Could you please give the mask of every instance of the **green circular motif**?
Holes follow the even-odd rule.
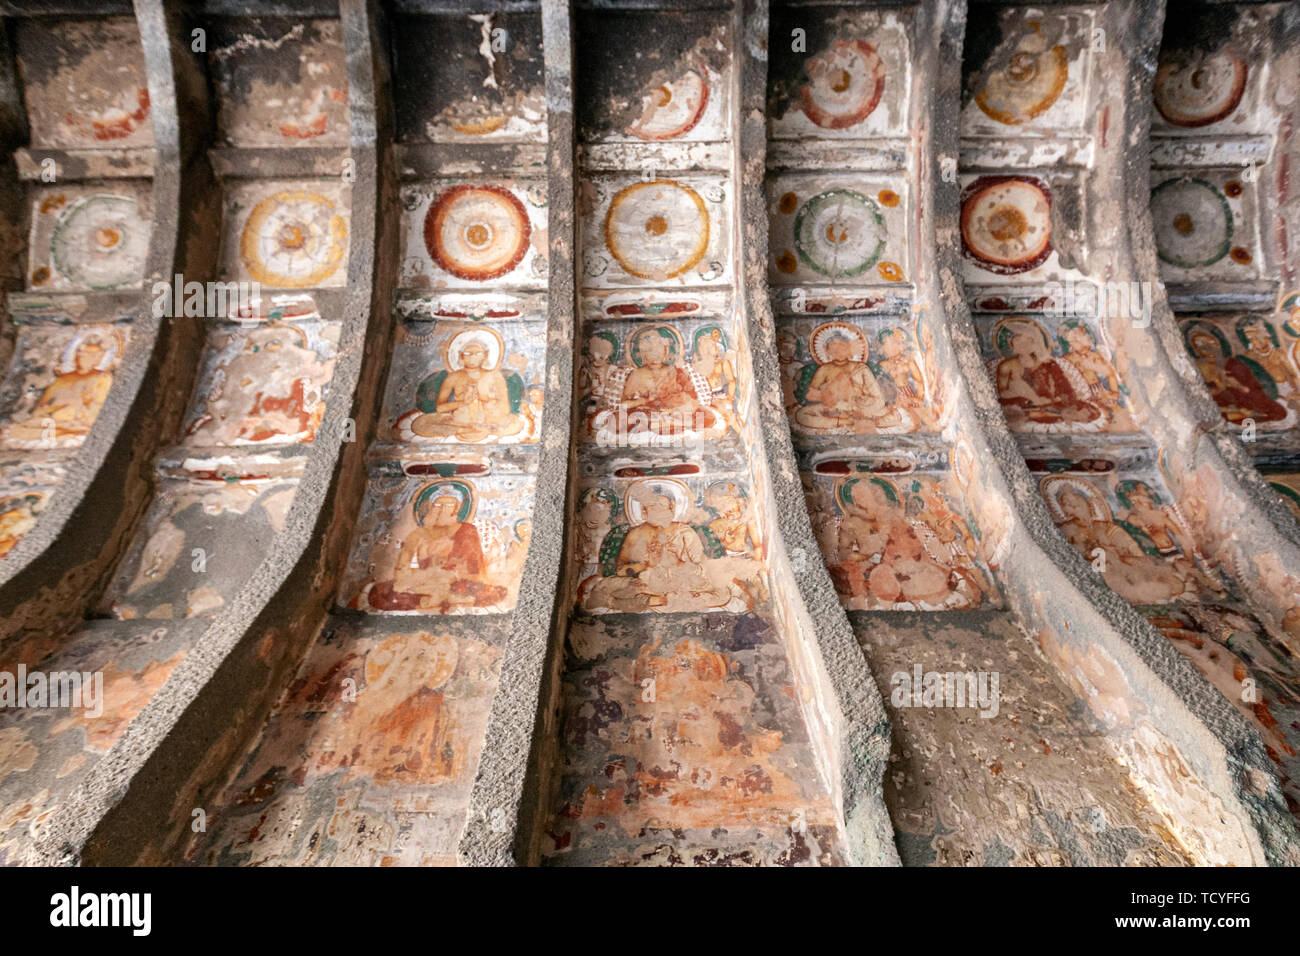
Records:
[[[61,215],[52,232],[50,243],[51,256],[55,268],[73,283],[94,290],[108,290],[141,282],[148,247],[148,230],[141,222],[137,203],[130,197],[108,194],[96,194],[78,200]]]
[[[849,189],[831,189],[808,199],[798,211],[794,224],[794,243],[799,259],[819,274],[831,277],[847,277],[859,275],[876,264],[885,251],[887,230],[883,217],[875,203],[867,197]]]
[[[1233,232],[1232,210],[1225,195],[1211,183],[1199,178],[1176,178],[1164,181],[1152,190],[1150,204],[1158,256],[1165,263],[1182,268],[1198,268],[1212,265],[1227,255],[1231,247]]]

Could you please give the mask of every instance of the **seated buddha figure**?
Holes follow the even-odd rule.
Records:
[[[501,338],[490,329],[470,329],[457,334],[448,345],[446,356],[447,368],[424,380],[419,387],[417,401],[418,414],[409,413],[398,422],[399,433],[404,421],[413,435],[425,438],[448,438],[476,442],[492,438],[501,439],[520,434],[528,426],[525,417],[519,413],[523,395],[522,380],[512,373],[510,379],[498,369],[503,349]]]
[[[623,445],[658,444],[690,437],[718,437],[726,431],[726,420],[713,406],[713,390],[707,378],[680,360],[681,341],[676,331],[668,326],[653,326],[629,335],[626,353],[631,365],[621,365],[609,374],[602,395],[596,396],[598,409],[591,418],[590,426],[598,443]]]
[[[864,597],[868,607],[889,609],[909,604],[913,609],[930,609],[944,607],[956,587],[952,572],[929,554],[917,529],[907,520],[903,503],[896,489],[882,478],[847,481],[836,493],[842,513],[837,543],[838,563],[831,573],[839,593],[852,597]]]
[[[706,545],[699,529],[683,520],[681,501],[677,501],[656,484],[636,483],[628,492],[626,510],[632,525],[619,527],[610,533],[622,537],[605,541],[602,573],[587,579],[579,589],[583,606],[625,612],[702,610],[727,606],[732,596],[730,588],[712,579],[706,571]],[[617,551],[610,561],[608,552],[616,545]]]
[[[1215,332],[1203,325],[1189,330],[1186,340],[1201,375],[1225,419],[1234,424],[1241,424],[1249,419],[1259,423],[1282,422],[1287,416],[1286,406],[1276,400],[1277,393],[1275,384],[1262,367],[1252,368],[1239,357],[1231,355],[1226,342]]]
[[[11,448],[69,447],[79,445],[89,432],[111,389],[113,373],[120,355],[120,338],[115,330],[92,326],[81,330],[66,347],[56,369],[56,377],[44,389],[34,408],[24,416],[0,427],[0,443]]]
[[[1028,319],[1003,323],[996,334],[998,347],[1006,357],[997,363],[996,379],[997,391],[1009,424],[1014,429],[1049,431],[1065,429],[1088,431],[1100,429],[1105,423],[1105,415],[1101,407],[1091,401],[1091,391],[1086,380],[1076,367],[1053,357],[1045,332],[1038,324]]]
[[[427,610],[445,614],[454,608],[491,606],[503,600],[508,589],[492,581],[477,527],[467,517],[463,518],[464,500],[453,493],[435,493],[417,495],[413,509],[416,525],[405,537],[401,544],[391,579],[372,584],[367,597],[370,607],[379,610]]]
[[[795,414],[796,421],[810,430],[867,433],[898,427],[904,423],[901,406],[891,403],[868,362],[868,344],[861,331],[844,323],[833,323],[815,329],[810,337],[811,350],[818,363],[808,379],[809,365],[804,368],[804,379],[796,393],[802,404]]]

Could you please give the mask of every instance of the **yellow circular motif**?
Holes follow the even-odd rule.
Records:
[[[335,203],[320,194],[305,190],[282,190],[260,201],[252,210],[241,234],[240,245],[241,258],[250,276],[261,284],[279,288],[306,288],[319,285],[336,271],[346,252],[348,232],[345,218],[335,213]]]
[[[658,281],[679,276],[700,262],[707,250],[710,233],[709,220],[704,201],[694,189],[671,180],[634,183],[619,191],[612,199],[605,219],[604,234],[607,247],[625,271],[639,278]]]

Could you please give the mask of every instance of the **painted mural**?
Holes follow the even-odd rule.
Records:
[[[736,352],[726,321],[695,320],[688,323],[614,322],[604,321],[587,323],[577,385],[584,411],[582,438],[602,446],[637,447],[673,447],[685,443],[717,440],[738,428]]]
[[[907,185],[903,175],[876,177],[825,174],[780,176],[769,179],[767,189],[769,208],[769,277],[772,284],[820,283],[889,286],[892,294],[900,293],[894,286],[909,283],[907,263]]]
[[[914,610],[933,611],[975,608],[1000,603],[1000,593],[982,556],[978,528],[955,507],[962,495],[946,472],[912,472],[913,463],[904,457],[882,462],[824,460],[803,478],[815,532],[834,585],[845,607],[854,610]]]
[[[1015,431],[1035,433],[1067,432],[1071,434],[1136,431],[1128,408],[1127,391],[1112,363],[1110,347],[1093,321],[1075,316],[1037,315],[976,317],[988,365],[1009,425]]]
[[[201,446],[262,445],[312,442],[324,411],[328,383],[332,375],[340,332],[340,324],[314,321],[225,324],[209,326],[207,342],[195,394],[183,426],[185,444]]]
[[[1239,426],[1249,420],[1260,430],[1283,430],[1295,428],[1300,414],[1300,328],[1285,316],[1247,313],[1234,315],[1181,315],[1178,320],[1185,344],[1223,416],[1231,424]]]
[[[543,288],[547,278],[546,197],[542,183],[474,183],[408,185],[402,190],[405,246],[400,282],[411,289],[480,288],[491,281],[494,287]]]
[[[692,174],[678,178],[645,180],[603,176],[586,179],[579,193],[583,281],[588,287],[722,284],[730,275],[730,235],[726,225],[731,220],[732,198],[723,179]]]
[[[31,124],[31,146],[48,149],[112,149],[152,147],[153,141],[151,108],[143,51],[134,17],[47,21],[39,17],[16,17],[18,61],[27,116]]]
[[[531,515],[534,489],[531,476],[496,474],[486,477],[436,477],[432,479],[372,473],[342,591],[341,603],[358,610],[398,614],[478,614],[507,612],[514,606],[531,535]]]
[[[1157,170],[1152,173],[1151,212],[1162,279],[1170,283],[1212,279],[1251,280],[1259,277],[1261,255],[1255,183],[1248,181],[1241,168],[1233,169],[1204,169],[1178,174]]]
[[[583,515],[586,550],[581,556],[583,570],[577,594],[580,606],[596,612],[662,613],[717,610],[740,611],[757,609],[767,601],[766,546],[746,486],[734,480],[692,481],[669,477],[648,477],[584,487],[577,509]]]
[[[257,748],[253,750],[224,794],[209,833],[195,838],[186,856],[191,862],[213,865],[453,865],[499,671],[503,648],[477,637],[441,631],[385,629],[369,622],[335,622],[320,636],[275,709]]]
[[[442,320],[433,323],[412,322],[399,325],[388,380],[385,417],[389,439],[396,442],[474,444],[485,443],[532,443],[538,441],[544,385],[541,375],[545,352],[544,321],[485,323]]]
[[[793,429],[800,434],[897,434],[930,430],[937,425],[936,409],[930,399],[930,372],[922,358],[923,344],[916,338],[916,322],[909,316],[886,315],[822,321],[784,318],[777,336],[787,411]]]
[[[771,48],[771,72],[768,91],[768,136],[775,141],[820,139],[835,140],[905,135],[911,82],[911,40],[907,32],[907,13],[877,10],[837,9],[815,18],[795,9],[773,9],[772,36],[792,37],[794,28],[801,29],[804,44],[774,43]]]
[[[349,139],[346,72],[341,26],[337,20],[309,20],[269,17],[254,19],[215,18],[209,26],[207,58],[216,93],[218,132],[228,146],[254,148],[308,146],[347,146]]]
[[[346,279],[348,251],[350,188],[338,180],[241,183],[226,190],[221,267],[223,280],[255,281],[268,288],[291,289],[344,286]]]
[[[49,452],[34,454],[28,452],[0,459],[0,558],[6,556],[35,526],[40,515],[48,506],[57,486],[66,474],[66,467],[61,459],[66,453]]]
[[[44,323],[21,325],[10,364],[0,388],[0,449],[38,449],[77,448],[84,442],[110,392],[115,371],[121,363],[129,335],[127,323],[96,323],[80,325]]]
[[[814,760],[796,699],[796,682],[779,636],[765,617],[748,614],[664,617],[575,618],[569,629],[561,715],[560,765],[556,809],[543,853],[551,865],[835,865],[843,862],[837,847],[836,812],[809,770]]]
[[[45,187],[34,192],[31,207],[30,250],[27,289],[34,291],[107,291],[137,287],[142,282],[151,233],[151,210],[148,186],[133,185],[129,181],[108,186]]]
[[[22,664],[29,673],[94,673],[102,675],[102,686],[83,686],[80,707],[34,706],[0,709],[0,865],[18,865],[47,820],[72,793],[158,691],[192,647],[192,637],[179,628],[157,627],[141,633],[138,629],[124,630],[118,622],[94,622],[72,637],[42,635],[7,647],[0,657],[0,669],[13,675]]]

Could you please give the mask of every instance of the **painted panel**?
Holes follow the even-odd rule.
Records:
[[[654,143],[719,141],[728,139],[732,75],[729,14],[720,10],[683,13],[653,10],[612,12],[605,10],[578,14],[578,40],[582,53],[577,59],[578,83],[583,90],[578,117],[581,138],[586,142]],[[628,37],[654,37],[653,49],[646,49],[643,56],[628,57],[625,49]]]
[[[346,146],[349,141],[348,92],[341,26],[337,20],[308,20],[272,17],[255,19],[213,17],[208,25],[208,64],[216,93],[218,134],[227,145],[239,147]]]
[[[1257,182],[1246,182],[1241,169],[1201,169],[1186,173],[1152,171],[1151,211],[1161,279],[1168,283],[1214,280],[1253,280],[1261,275],[1262,248],[1259,233]]]
[[[218,323],[210,327],[195,392],[184,423],[184,444],[196,446],[234,446],[286,444],[312,441],[322,417],[337,354],[340,325],[316,320],[272,321],[261,324]]]
[[[404,251],[399,283],[404,287],[419,290],[450,288],[483,288],[492,281],[493,287],[545,288],[548,274],[546,192],[545,183],[521,181],[495,182],[467,181],[462,182],[406,185],[402,190]]]
[[[1080,434],[1136,431],[1128,406],[1128,392],[1112,362],[1112,352],[1096,321],[1062,314],[976,317],[983,351],[1009,426],[1013,431],[1045,434],[1062,433]]]
[[[535,11],[502,12],[441,16],[398,16],[392,36],[403,81],[395,86],[399,138],[404,142],[422,141],[480,143],[495,141],[544,142],[546,117],[540,18]]]
[[[938,426],[940,411],[931,399],[931,377],[938,371],[921,356],[930,355],[916,338],[916,322],[910,315],[843,316],[828,320],[809,318],[783,318],[778,325],[777,344],[780,358],[784,398],[792,429],[798,435],[896,434],[932,430]]]
[[[33,147],[51,149],[152,147],[153,133],[148,86],[138,28],[133,17],[112,17],[90,20],[18,18],[18,61]]]
[[[719,176],[682,175],[676,178],[644,179],[624,175],[592,176],[584,180],[580,189],[579,206],[583,285],[588,289],[648,285],[657,287],[720,285],[730,280],[732,197],[728,182]]]
[[[558,790],[547,843],[542,847],[548,863],[582,865],[834,865],[842,862],[837,846],[836,811],[822,788],[800,710],[795,679],[782,642],[771,621],[757,614],[656,618],[622,616],[599,619],[577,617],[570,625],[568,666],[563,677]]]
[[[20,325],[11,363],[0,386],[0,449],[46,449],[79,447],[88,435],[111,390],[114,375],[123,358],[129,337],[128,323],[101,323],[78,325],[43,323]]]
[[[212,471],[202,476],[176,471],[161,479],[143,526],[104,597],[104,609],[119,619],[165,619],[210,616],[234,599],[248,578],[273,549],[298,486],[295,477],[240,477],[220,474],[221,462],[212,462]],[[271,461],[261,463],[268,471],[275,467]]]
[[[803,10],[777,8],[773,12],[771,70],[768,92],[768,137],[778,140],[808,138],[827,140],[906,135],[911,74],[911,52],[907,24],[912,14],[906,12],[845,9],[814,16]]]
[[[1259,431],[1293,430],[1300,419],[1300,327],[1284,315],[1271,316],[1247,313],[1228,315],[1180,315],[1178,321],[1184,342],[1225,419],[1232,425],[1241,426],[1249,419]]]
[[[976,608],[1001,603],[998,589],[982,553],[979,528],[964,514],[962,493],[949,471],[916,469],[917,463],[902,455],[883,460],[826,460],[802,475],[815,534],[842,605],[851,610],[912,610],[933,611]]]
[[[910,286],[912,280],[908,250],[908,185],[904,173],[877,176],[833,174],[789,174],[768,178],[766,190],[769,225],[769,281],[774,285],[809,284]]]
[[[585,609],[603,613],[750,611],[765,604],[769,595],[766,571],[767,549],[749,487],[744,480],[715,476],[675,477],[671,476],[615,477],[582,480],[576,510],[582,516],[577,541],[580,562],[579,605]]]
[[[40,515],[48,506],[53,493],[66,474],[66,468],[62,462],[28,455],[19,460],[0,463],[0,558],[6,556],[36,524]]]
[[[268,723],[267,729],[226,791],[208,836],[196,838],[188,858],[209,865],[453,865],[500,667],[502,648],[473,637],[438,632],[381,630],[368,623],[334,621],[318,638]]]
[[[148,185],[119,182],[105,186],[45,187],[34,191],[31,209],[30,249],[27,288],[31,291],[101,291],[137,287],[142,283],[150,241],[152,212]]]
[[[1013,285],[1056,282],[1080,276],[1067,262],[1073,258],[1067,255],[1073,243],[1068,230],[1060,229],[1063,211],[1079,209],[1079,182],[1066,175],[1049,177],[1012,174],[978,176],[962,175],[960,224],[963,256],[963,280],[972,285]]]
[[[300,289],[318,287],[342,287],[346,282],[349,242],[351,188],[337,180],[306,180],[244,183],[233,186],[226,192],[221,269],[223,279],[258,283],[271,288]]]
[[[545,320],[485,323],[452,321],[402,323],[398,328],[389,372],[384,417],[388,441],[420,443],[535,443],[539,436],[544,386],[543,371],[546,345]]]
[[[736,400],[740,388],[736,368],[736,344],[727,320],[698,319],[673,323],[600,320],[586,323],[577,386],[583,415],[579,438],[603,446],[632,447],[676,447],[685,443],[714,441],[739,429]]]
[[[514,607],[531,535],[535,480],[529,475],[497,474],[469,477],[449,463],[446,477],[372,474],[363,503],[357,533],[342,585],[340,602],[350,608],[388,614],[482,614],[507,612]]]
[[[962,135],[998,138],[1021,136],[1057,136],[1083,133],[1088,124],[1087,103],[1094,45],[1105,38],[1095,36],[1093,12],[1078,8],[1050,9],[1016,7],[1000,9],[993,17],[982,11],[969,19],[963,57],[963,108],[961,118]]]

